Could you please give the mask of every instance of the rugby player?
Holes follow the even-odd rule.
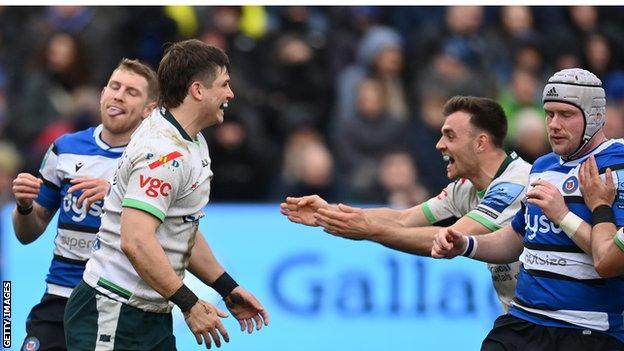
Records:
[[[442,110],[446,119],[442,129],[442,135],[436,147],[448,162],[447,175],[452,181],[440,194],[417,206],[404,210],[385,208],[362,209],[341,204],[331,206],[316,194],[299,198],[289,197],[281,206],[281,212],[295,223],[322,227],[330,234],[350,239],[374,241],[396,250],[424,256],[430,256],[433,240],[443,222],[452,218],[459,218],[451,227],[457,230],[478,234],[489,233],[507,225],[521,206],[521,201],[524,196],[530,165],[514,153],[506,154],[502,147],[507,130],[507,119],[500,105],[491,99],[475,97],[457,96],[448,100]],[[504,309],[508,307],[514,294],[518,266],[518,262],[499,265],[489,265],[494,285]]]
[[[584,202],[579,187],[579,173],[582,163],[597,167],[594,172],[619,169],[624,163],[624,141],[606,139],[603,129],[606,113],[605,93],[600,80],[591,72],[576,68],[559,71],[550,78],[543,91],[543,100],[549,139],[553,152],[536,159],[529,176],[531,188],[527,192],[526,204],[516,215],[510,224],[493,233],[479,236],[467,236],[453,229],[441,231],[436,237],[431,256],[438,258],[451,258],[461,254],[484,262],[505,263],[520,259],[521,265],[515,297],[508,313],[498,318],[482,345],[482,350],[624,350],[624,327],[622,318],[624,282],[620,277],[604,278],[596,271],[590,249],[590,233],[594,234],[593,227],[611,226],[624,227],[624,206],[618,205],[612,208],[599,206],[588,207]]]
[[[149,116],[155,105],[158,92],[156,74],[152,69],[136,60],[123,59],[113,72],[101,93],[100,106],[101,124],[96,127],[61,136],[50,147],[42,162],[39,177],[26,173],[19,174],[13,182],[12,188],[17,205],[12,215],[16,236],[21,243],[28,244],[36,240],[45,230],[55,213],[59,212],[53,257],[46,281],[47,287],[41,302],[32,308],[26,323],[27,335],[23,345],[25,349],[52,350],[65,350],[63,318],[66,303],[73,289],[80,281],[100,224],[104,196],[109,188],[108,180],[114,173],[117,163],[132,135],[143,119]]]
[[[227,316],[225,312],[196,296],[183,282],[186,269],[219,293],[243,330],[250,332],[269,323],[269,315],[255,297],[236,283],[215,258],[207,242],[197,228],[209,198],[212,174],[206,141],[200,132],[204,128],[223,122],[224,110],[234,95],[230,87],[229,60],[222,50],[193,39],[172,44],[165,53],[158,68],[159,106],[134,134],[121,159],[113,180],[92,255],[86,266],[82,281],[75,289],[67,304],[65,315],[67,346],[73,350],[126,350],[139,348],[153,350],[176,350],[171,311],[174,304],[179,307],[198,344],[221,347],[221,338],[228,342],[229,336],[220,319]]]

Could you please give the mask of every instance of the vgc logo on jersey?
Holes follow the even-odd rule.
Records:
[[[570,194],[576,191],[579,185],[579,184],[578,180],[576,176],[571,176],[565,180],[562,186],[563,193]]]
[[[153,197],[157,197],[158,195],[167,196],[169,195],[169,191],[172,189],[172,185],[160,179],[149,176],[145,177],[142,173],[140,176],[140,187],[144,189],[147,185],[147,188],[145,192],[147,196]]]

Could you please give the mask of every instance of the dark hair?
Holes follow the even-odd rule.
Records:
[[[85,49],[85,43],[76,35],[66,32],[53,32],[46,37],[44,42],[40,44],[35,55],[33,64],[37,67],[44,67],[44,70],[53,74],[56,78],[66,89],[70,90],[79,86],[90,84],[93,77],[89,64],[91,57],[91,52]],[[48,66],[47,57],[49,48],[54,40],[63,37],[67,38],[72,42],[74,52],[73,61],[63,70],[59,72],[51,72]]]
[[[494,100],[486,98],[467,96],[454,96],[446,102],[443,108],[443,115],[446,117],[456,112],[461,111],[469,114],[471,124],[478,129],[486,132],[491,136],[492,142],[495,146],[502,148],[507,132],[507,118],[501,106]]]
[[[199,40],[194,39],[173,43],[166,51],[164,56],[160,62],[158,70],[158,80],[160,88],[159,105],[168,108],[178,107],[183,101],[192,82],[198,80],[211,85],[216,77],[218,69],[223,67],[229,72],[230,64],[227,55],[219,48],[206,44]]]
[[[137,59],[133,59],[123,58],[119,63],[115,70],[123,69],[126,70],[131,71],[145,78],[148,84],[148,101],[155,101],[158,97],[158,82],[157,78],[156,73],[149,65],[143,63]]]

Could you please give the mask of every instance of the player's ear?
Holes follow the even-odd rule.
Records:
[[[198,81],[193,81],[189,87],[188,94],[189,95],[193,98],[197,100],[202,100],[203,98],[203,85]]]
[[[150,115],[156,106],[156,101],[152,101],[147,104],[143,110],[142,116],[142,120],[143,120],[150,116]]]
[[[487,145],[490,141],[490,136],[486,133],[481,133],[477,136],[476,143],[476,150],[479,154],[480,153],[486,150],[487,146]]]

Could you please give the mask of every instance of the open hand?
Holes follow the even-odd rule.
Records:
[[[247,330],[251,334],[254,328],[254,320],[256,330],[262,329],[263,324],[268,326],[270,317],[262,305],[255,297],[240,286],[238,286],[228,295],[224,299],[227,307],[234,317],[238,320],[241,327],[241,331]]]
[[[314,215],[318,209],[329,207],[329,203],[317,195],[309,195],[311,196],[297,197],[287,197],[285,202],[280,204],[280,212],[287,217],[292,222],[309,226],[318,226],[314,217]]]

